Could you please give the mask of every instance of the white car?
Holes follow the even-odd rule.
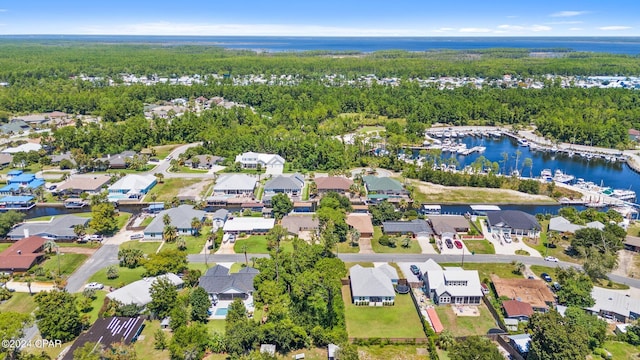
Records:
[[[545,261],[554,262],[559,262],[559,261],[556,257],[550,256],[548,256],[544,258]]]
[[[507,243],[511,243],[512,241],[511,235],[508,233],[503,233],[503,237],[505,242]]]
[[[94,282],[90,282],[92,283],[88,283],[85,287],[85,289],[92,289],[99,290],[104,288],[104,285],[100,283]]]

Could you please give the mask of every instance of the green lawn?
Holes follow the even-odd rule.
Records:
[[[104,301],[106,297],[107,292],[103,290],[98,290],[100,291],[96,291],[96,297],[92,302],[92,308],[90,312],[88,313],[89,315],[89,321],[90,323],[94,323],[98,318],[99,312],[104,303]]]
[[[513,274],[514,266],[508,263],[477,263],[465,262],[472,260],[472,256],[465,256],[464,270],[478,270],[480,279],[481,281],[486,278],[490,278],[490,274],[495,274],[502,278],[522,278],[522,275]],[[440,266],[447,267],[460,267],[461,263],[444,263]]]
[[[610,352],[613,356],[613,359],[631,359],[640,357],[640,348],[625,342],[611,341],[605,341],[603,348]]]
[[[214,262],[210,261],[207,264],[203,263],[189,263],[188,265],[188,269],[193,270],[199,270],[204,274],[210,268],[216,265]]]
[[[161,145],[152,147],[156,152],[156,157],[160,159],[165,159],[173,150],[182,145],[183,144],[172,144],[168,145]]]
[[[5,250],[12,245],[10,244],[12,243],[0,243],[0,252],[1,252]]]
[[[182,189],[197,183],[201,181],[201,179],[168,178],[165,178],[163,182],[158,184],[152,188],[146,196],[145,195],[144,201],[151,201],[151,195],[155,194],[157,198],[153,201],[159,202],[170,201],[179,194]]]
[[[119,248],[122,249],[126,249],[130,248],[142,250],[144,254],[155,254],[161,243],[162,242],[157,242],[143,241],[133,240],[135,241],[128,241],[121,244]]]
[[[102,244],[99,242],[86,242],[82,243],[72,242],[58,242],[55,244],[61,248],[67,248],[71,247],[76,248],[81,248],[96,249],[100,248]]]
[[[463,240],[465,245],[470,252],[477,254],[495,254],[495,249],[493,244],[487,240]]]
[[[71,275],[77,268],[81,266],[88,257],[88,255],[82,254],[63,253],[59,255],[53,254],[41,265],[46,271],[50,271],[56,274],[58,274],[58,268],[63,275]]]
[[[131,213],[121,212],[120,211],[116,217],[117,221],[117,227],[118,229],[122,229],[130,218],[131,217]]]
[[[225,332],[225,327],[226,321],[224,320],[209,320],[206,325],[209,332],[210,333],[216,332],[224,334]]]
[[[246,245],[246,252],[252,254],[264,254],[269,253],[267,246],[267,240],[265,235],[253,235],[246,238],[236,239],[234,246],[234,251],[239,254],[244,252],[244,248]],[[282,251],[287,252],[293,252],[293,242],[290,240],[286,240],[281,242],[280,247]]]
[[[22,293],[14,292],[12,297],[8,300],[4,302],[0,303],[0,311],[5,312],[9,312],[7,311],[29,314],[35,310],[37,306],[34,301],[34,298],[27,293]]]
[[[541,273],[545,272],[548,274],[555,280],[556,274],[556,267],[543,266],[537,265],[531,265],[530,268],[533,273],[537,276],[540,276]]]
[[[562,261],[582,264],[585,260],[569,256],[565,251],[569,246],[570,242],[566,240],[562,240],[555,245],[556,246],[546,247],[547,235],[546,229],[548,228],[549,220],[544,220],[540,222],[542,229],[540,237],[535,239],[525,238],[525,243],[529,246],[539,251],[542,256],[553,256]]]
[[[184,173],[199,174],[203,174],[208,172],[208,170],[195,169],[190,167],[184,166],[180,166],[176,172],[179,173]]]
[[[352,304],[350,290],[350,286],[342,286],[342,293],[345,306],[345,315],[348,337],[370,338],[374,337],[387,338],[423,338],[425,337],[416,308],[409,294],[395,296],[395,306],[374,307],[364,306],[356,306]]]
[[[393,248],[391,247],[381,245],[378,241],[382,235],[381,226],[375,226],[373,238],[371,239],[371,243],[373,251],[377,253],[402,253],[417,254],[421,253],[421,248],[416,239],[411,239],[409,248],[405,248],[401,246],[401,242],[404,236],[400,237],[396,237],[396,247]]]
[[[154,334],[160,327],[160,320],[144,321],[144,327],[138,339],[134,344],[135,351],[139,359],[165,360],[170,358],[169,350],[155,350],[154,345],[155,341]],[[166,329],[165,334],[169,343],[172,336],[172,332]]]
[[[155,218],[156,217],[151,216],[147,216],[140,224],[139,226],[141,227],[145,227],[149,225]]]
[[[350,242],[346,241],[348,242],[342,242],[337,244],[337,249],[338,253],[358,253],[359,251],[359,246],[352,246]]]
[[[481,304],[478,308],[480,312],[480,316],[457,316],[454,312],[451,306],[436,306],[435,309],[441,321],[444,328],[449,331],[455,336],[483,335],[486,334],[489,329],[497,327],[496,323],[485,304]]]
[[[134,281],[142,279],[145,270],[142,266],[132,269],[122,267],[118,267],[118,271],[119,275],[117,279],[107,279],[106,274],[106,268],[104,268],[95,273],[87,282],[96,282],[104,284],[107,287],[119,287],[134,282]]]
[[[203,227],[200,232],[199,236],[189,236],[191,235],[181,236],[185,239],[187,247],[185,251],[189,254],[199,254],[203,249],[207,239],[207,234],[209,234],[211,229],[210,227]],[[177,249],[177,242],[171,243],[165,243],[162,248],[162,250],[169,249]]]

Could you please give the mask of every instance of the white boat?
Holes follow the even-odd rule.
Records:
[[[456,151],[459,155],[460,154],[464,153],[467,149],[467,145],[463,143],[457,146]]]
[[[631,190],[621,189],[616,189],[612,192],[611,196],[618,199],[626,201],[632,201],[636,199],[636,194],[635,192]]]
[[[518,170],[514,170],[511,172],[511,176],[515,177],[519,177],[520,176],[520,172]]]
[[[569,157],[574,157],[575,153],[573,151],[569,151],[568,154]]]
[[[528,140],[523,138],[517,140],[519,146],[529,146]]]
[[[540,174],[542,179],[547,181],[551,181],[553,177],[553,175],[551,169],[543,169]]]
[[[575,179],[576,178],[572,175],[566,174],[564,173],[560,170],[556,170],[553,177],[553,181],[561,183],[567,183]]]

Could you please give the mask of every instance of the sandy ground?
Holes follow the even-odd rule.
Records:
[[[31,282],[31,292],[34,293],[53,290],[55,287],[53,283],[43,282]],[[17,292],[29,293],[29,288],[26,282],[9,281],[6,285],[8,289],[13,289]]]
[[[180,196],[191,196],[195,197],[196,201],[203,200],[201,195],[211,184],[211,180],[204,180],[189,186],[182,188],[179,193]]]
[[[618,253],[618,266],[612,273],[616,275],[632,277],[640,277],[640,269],[636,264],[636,256],[640,256],[635,253],[627,250],[620,250]]]
[[[62,248],[62,246],[60,249],[61,253],[66,253],[81,254],[92,255],[96,252],[97,248],[93,248],[75,247],[66,247]]]
[[[475,188],[473,187],[451,187],[435,184],[412,180],[412,183],[416,185],[421,192],[427,195],[443,194],[453,190],[459,190],[467,192],[484,192],[492,194],[503,194],[505,199],[509,202],[513,200],[531,202],[551,202],[553,200],[546,196],[542,195],[537,195],[522,193],[514,190],[504,189]]]

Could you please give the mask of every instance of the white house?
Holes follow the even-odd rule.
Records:
[[[423,278],[427,295],[437,304],[477,305],[481,304],[481,299],[483,295],[478,272],[477,270],[466,270],[456,267],[438,269],[430,264],[429,268],[426,272]]]
[[[350,281],[353,304],[358,305],[378,306],[389,305],[393,305],[395,301],[395,293],[392,281],[387,272],[377,266],[373,268],[369,267],[366,268],[359,265],[356,265],[350,268]]]
[[[595,301],[594,305],[586,310],[594,314],[623,323],[631,322],[640,318],[640,299],[629,296],[614,290],[610,290],[598,287],[593,287],[591,294]]]
[[[168,273],[157,277],[145,278],[134,282],[111,292],[106,295],[109,299],[118,301],[123,304],[127,305],[132,303],[141,306],[145,306],[152,301],[150,291],[151,287],[156,280],[156,279],[163,278],[169,280],[172,284],[178,288],[181,288],[184,283],[182,279],[173,273]]]
[[[144,235],[145,239],[161,239],[164,231],[164,216],[168,215],[170,219],[170,225],[176,228],[179,235],[192,235],[194,231],[191,225],[194,218],[198,219],[202,223],[205,218],[206,212],[201,210],[194,209],[192,205],[181,205],[177,207],[161,211],[144,230]]]
[[[266,233],[273,228],[275,223],[275,219],[271,219],[258,217],[235,217],[228,220],[224,223],[223,230],[226,233],[230,233],[235,234],[244,233],[248,234],[255,233]]]
[[[251,169],[255,169],[259,165],[269,173],[282,173],[283,169],[284,169],[285,159],[277,154],[272,154],[249,152],[244,153],[236,156],[235,162],[239,162],[243,168]]]
[[[235,195],[242,194],[249,195],[253,194],[255,187],[256,187],[257,179],[254,177],[243,174],[233,174],[231,175],[221,176],[216,182],[214,189],[214,193],[220,194],[221,193],[229,195]]]
[[[129,174],[118,180],[108,188],[109,196],[110,201],[116,201],[120,199],[133,198],[138,198],[145,194],[156,185],[157,181],[156,177],[152,175],[147,175]]]

